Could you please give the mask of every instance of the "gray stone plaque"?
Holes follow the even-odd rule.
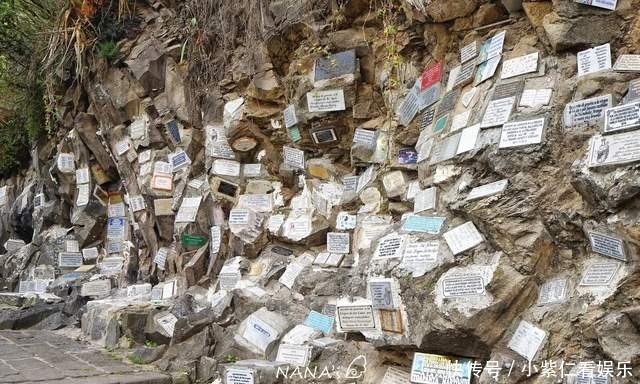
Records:
[[[605,116],[604,133],[616,132],[640,127],[640,101],[622,105],[605,110]]]
[[[604,115],[604,111],[612,106],[612,95],[604,95],[582,100],[567,104],[564,111],[564,122],[565,126],[572,126],[583,123],[595,121],[601,119]]]
[[[393,295],[393,291],[391,285],[391,281],[370,281],[369,286],[373,307],[379,309],[394,309]]]
[[[345,51],[329,55],[331,56],[319,58],[315,61],[314,74],[314,81],[330,79],[342,76],[348,74],[352,74],[356,72],[356,66],[357,62],[355,50],[351,50]]]
[[[624,243],[622,239],[612,236],[596,232],[589,231],[588,234],[592,251],[597,253],[617,259],[622,261],[626,261],[626,257]]]

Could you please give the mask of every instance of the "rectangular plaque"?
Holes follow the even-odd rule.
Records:
[[[310,131],[311,136],[316,144],[324,144],[333,142],[338,140],[337,136],[333,128],[321,128],[315,129]]]
[[[524,80],[515,80],[517,81],[504,82],[495,86],[493,95],[491,100],[503,99],[509,97],[515,97],[516,99],[521,96],[524,88]]]
[[[501,60],[501,56],[496,56],[484,62],[478,66],[476,72],[475,77],[474,84],[477,85],[489,79],[494,75]]]
[[[640,72],[640,55],[636,54],[626,54],[618,57],[613,67],[614,71],[621,72]]]
[[[617,0],[573,0],[578,3],[579,3],[593,6],[603,8],[610,10],[616,10]]]
[[[582,100],[567,104],[564,111],[564,122],[565,126],[571,126],[587,122],[595,121],[601,119],[604,115],[605,110],[612,106],[612,95],[604,95]]]
[[[345,110],[345,104],[344,93],[342,89],[336,90],[312,91],[307,93],[307,103],[309,112],[323,112],[340,111]]]
[[[401,312],[400,310],[379,309],[380,323],[382,331],[403,334],[403,326]]]
[[[457,149],[456,154],[457,155],[473,150],[475,147],[480,130],[481,126],[479,123],[474,125],[463,129],[460,134],[460,138]]]
[[[437,234],[439,233],[444,222],[445,218],[441,217],[429,217],[417,215],[409,215],[404,222],[402,226],[402,230],[406,232],[413,232],[426,233]]]
[[[340,328],[344,331],[351,331],[370,330],[375,329],[375,323],[373,311],[373,307],[370,305],[344,305],[342,306],[337,306],[336,310],[336,314]]]
[[[471,366],[472,360],[467,358],[451,357],[431,354],[419,353],[415,353],[414,356],[411,369],[411,382],[425,384],[442,384],[446,383],[465,384],[470,384],[472,375]]]
[[[502,31],[491,38],[485,41],[481,48],[478,58],[478,62],[481,63],[490,59],[501,55],[503,50],[504,41],[506,36],[506,31]]]
[[[550,104],[549,103],[552,95],[552,89],[528,89],[524,90],[521,96],[519,105],[526,107],[536,107]]]
[[[415,93],[418,99],[418,112],[434,104],[439,100],[440,96],[441,84],[437,83],[433,85],[422,91],[418,91],[419,86],[417,82],[412,89]]]
[[[233,368],[227,370],[225,376],[225,384],[255,384],[254,377],[254,371],[247,369],[237,369]]]
[[[477,43],[476,41],[472,41],[472,42],[465,46],[460,50],[460,61],[461,63],[465,63],[470,60],[476,57],[477,55]]]
[[[299,123],[297,116],[296,117],[295,105],[292,104],[283,110],[283,115],[285,126],[285,128],[289,128]]]
[[[304,151],[294,148],[285,146],[283,147],[284,163],[293,168],[300,169],[304,169],[305,166]]]
[[[453,158],[456,155],[461,135],[460,133],[456,133],[456,134],[449,136],[438,142],[432,150],[429,163],[431,164],[435,164],[446,161]]]
[[[356,128],[354,133],[353,140],[353,144],[362,144],[367,147],[370,148],[374,147],[376,142],[376,131],[360,128]]]
[[[414,213],[419,213],[427,210],[431,210],[436,208],[437,196],[437,192],[436,187],[432,187],[420,191],[416,193],[414,200]]]
[[[356,64],[357,62],[355,49],[340,52],[316,59],[314,67],[314,80],[315,82],[334,78],[349,74],[354,74],[356,71]]]
[[[586,269],[580,283],[581,286],[607,286],[612,281],[620,266],[620,263],[616,262],[597,262],[589,265]]]
[[[626,254],[623,240],[619,238],[601,233],[589,231],[588,234],[592,251],[597,253],[617,259],[622,261],[626,261]]]
[[[640,160],[640,131],[632,131],[630,132],[622,133],[603,136],[604,135],[596,135],[592,137],[589,147],[588,162],[590,167],[594,167],[615,164],[621,164],[638,161]]]
[[[640,127],[640,101],[628,104],[625,104],[615,107],[607,109],[605,111],[604,133],[609,133],[632,129]]]
[[[420,90],[422,91],[426,89],[439,82],[440,82],[442,74],[442,62],[438,62],[425,68],[421,76],[420,81]]]
[[[275,360],[278,362],[282,362],[290,364],[294,366],[306,367],[309,361],[310,353],[310,346],[305,345],[301,345],[287,344],[281,343],[278,350],[277,355]]]
[[[420,120],[420,129],[421,131],[426,129],[433,122],[435,115],[435,106],[426,109],[422,114]]]
[[[108,278],[103,280],[98,280],[90,282],[84,283],[81,288],[81,296],[98,297],[105,296],[109,294],[111,289],[111,282]]]
[[[404,126],[408,126],[416,115],[419,109],[419,99],[413,87],[410,92],[408,92],[405,98],[402,103],[398,109],[398,113],[399,123]]]
[[[456,89],[448,92],[444,95],[442,99],[438,105],[436,113],[436,117],[439,117],[450,112],[454,109],[460,94],[460,90]]]
[[[374,254],[374,259],[385,259],[398,258],[401,256],[400,251],[401,251],[404,238],[395,234],[390,234],[380,239]]]
[[[629,103],[636,100],[640,99],[640,78],[639,78],[629,82],[628,87],[627,93],[624,98],[623,103]]]
[[[326,240],[327,242],[327,252],[331,253],[344,254],[348,254],[350,251],[350,233],[328,232]]]
[[[58,255],[58,266],[61,268],[74,268],[79,267],[83,265],[83,258],[81,253],[77,252],[60,252]]]
[[[371,295],[371,299],[373,307],[379,309],[395,309],[393,298],[393,294],[392,283],[390,280],[382,280],[380,281],[369,281],[369,290]]]
[[[245,329],[242,335],[242,337],[257,347],[263,352],[266,352],[270,344],[274,341],[278,339],[278,332],[256,314],[252,314],[247,318]]]
[[[330,333],[333,326],[334,317],[327,315],[314,311],[310,311],[310,312],[305,321],[304,324],[312,328],[323,332],[325,335]]]
[[[410,373],[403,370],[399,368],[390,366],[386,371],[384,376],[380,384],[411,384],[410,379]]]
[[[546,336],[546,332],[543,330],[536,327],[532,324],[524,320],[521,320],[515,332],[509,342],[508,347],[530,361],[532,361]]]
[[[505,123],[502,128],[499,148],[508,148],[525,145],[538,144],[541,142],[545,123],[545,118],[540,118],[531,120]]]
[[[561,278],[563,279],[556,279],[549,281],[542,285],[539,295],[537,304],[540,306],[545,305],[559,303],[564,302],[566,298],[567,294],[567,279]]]
[[[468,110],[466,111],[453,116],[451,126],[451,132],[456,131],[461,129],[467,126],[470,117],[471,111],[472,110]]]
[[[501,99],[493,100],[489,103],[487,107],[481,123],[481,128],[486,128],[498,126],[502,125],[507,122],[511,114],[513,107],[515,103],[515,97],[509,97]]]
[[[458,254],[479,245],[483,240],[482,236],[476,228],[473,222],[469,221],[444,233],[443,236],[449,247],[454,255]]]
[[[586,75],[611,68],[611,59],[610,44],[609,43],[592,48],[577,53],[578,77]]]
[[[502,66],[501,79],[505,79],[537,71],[538,66],[538,62],[539,52],[534,53],[504,61]]]
[[[477,274],[461,274],[443,278],[442,283],[443,296],[446,298],[453,297],[460,297],[478,295],[483,295],[485,292],[485,284],[481,275]]]
[[[465,85],[473,81],[476,71],[476,65],[475,61],[469,61],[469,62],[462,64],[457,72],[453,85],[454,88]]]
[[[468,201],[479,199],[500,193],[502,193],[506,188],[508,184],[508,180],[504,179],[473,188],[470,192],[466,199]]]
[[[196,197],[185,197],[182,202],[177,214],[176,213],[175,222],[178,223],[185,223],[194,222],[196,218],[198,211],[202,199],[201,195]]]

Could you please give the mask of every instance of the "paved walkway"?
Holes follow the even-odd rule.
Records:
[[[72,339],[46,331],[0,331],[0,384],[18,383],[85,384],[171,384],[170,376],[156,372],[143,371],[143,367],[132,364],[126,363],[90,346],[83,345]]]

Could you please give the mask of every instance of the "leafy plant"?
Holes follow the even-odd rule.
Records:
[[[117,44],[113,41],[107,41],[105,42],[101,42],[96,45],[96,52],[99,57],[104,59],[112,63],[117,59],[120,53]]]
[[[139,365],[145,365],[146,363],[143,359],[138,356],[133,355],[129,355],[131,356],[128,356],[128,360],[129,360],[133,363]]]
[[[157,343],[155,341],[149,340],[145,340],[145,344],[144,342],[145,347],[149,348],[153,348],[157,347]]]

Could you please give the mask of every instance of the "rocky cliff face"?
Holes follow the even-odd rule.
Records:
[[[640,375],[640,283],[637,271],[640,242],[640,60],[640,1],[527,2],[447,1],[270,1],[236,3],[207,1],[137,3],[137,31],[118,43],[121,57],[114,63],[96,59],[88,76],[64,89],[57,111],[65,127],[55,139],[33,150],[33,165],[19,176],[1,183],[3,253],[0,257],[0,282],[1,294],[0,326],[12,329],[81,327],[86,338],[123,351],[192,382],[247,383],[299,382],[454,383],[634,383]]]

